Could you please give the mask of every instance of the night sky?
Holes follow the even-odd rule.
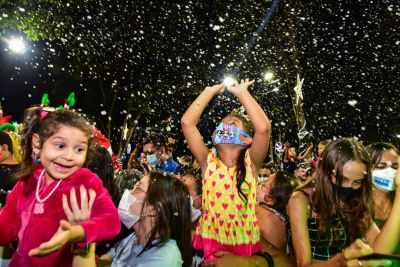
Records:
[[[133,119],[138,113],[142,113],[138,123],[141,128],[149,127],[162,131],[164,126],[161,122],[169,116],[173,117],[172,129],[167,129],[181,139],[179,120],[183,112],[204,87],[221,82],[227,74],[241,79],[247,77],[257,79],[252,91],[272,121],[274,142],[288,140],[296,145],[298,128],[294,120],[293,101],[297,73],[304,79],[303,90],[306,127],[315,141],[341,136],[354,136],[368,143],[381,140],[399,144],[400,127],[399,88],[400,15],[399,2],[394,0],[324,1],[146,1],[75,0],[71,1],[32,1],[24,6],[21,1],[7,1],[1,4],[0,81],[0,95],[5,115],[11,115],[18,121],[24,108],[39,103],[42,93],[49,93],[51,105],[59,106],[72,90],[76,95],[76,108],[97,122],[104,133],[109,119],[113,142],[118,142],[124,117],[130,113]],[[221,117],[239,105],[230,95],[222,95],[215,100],[206,111],[200,122],[203,134],[207,136]],[[12,35],[25,36],[28,47],[24,54],[18,55],[10,52],[4,40]],[[266,70],[274,73],[273,83],[262,79]],[[279,86],[278,92],[271,91]]]

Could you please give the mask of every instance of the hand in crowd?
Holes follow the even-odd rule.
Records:
[[[310,143],[307,148],[307,153],[308,153],[312,151],[314,147],[313,143]]]
[[[206,87],[205,90],[208,90],[212,92],[217,95],[217,94],[221,94],[220,93],[224,92],[225,85],[224,83],[220,83],[222,84],[218,84],[213,86]]]
[[[70,200],[71,208],[70,207],[66,195],[63,195],[62,202],[64,211],[67,217],[69,223],[73,224],[73,225],[78,223],[89,219],[91,211],[94,201],[96,197],[96,193],[93,189],[89,189],[89,202],[88,199],[88,192],[84,186],[82,185],[80,189],[81,209],[77,201],[76,192],[73,187],[70,191]]]
[[[287,140],[284,145],[286,147],[284,148],[289,148],[290,146],[290,144]]]
[[[248,78],[244,80],[243,79],[237,84],[231,87],[228,87],[227,90],[231,93],[237,96],[239,94],[242,92],[247,91],[248,87],[254,83],[255,81],[256,80],[251,80],[251,82]]]
[[[348,247],[343,251],[344,264],[343,265],[348,267],[369,266],[391,266],[392,264],[390,260],[386,259],[379,259],[363,260],[358,258],[369,255],[373,253],[373,249],[370,246],[359,239],[358,239],[355,241]]]
[[[77,224],[90,218],[90,212],[96,196],[96,192],[92,189],[89,189],[89,200],[88,197],[87,190],[83,185],[80,188],[81,205],[80,209],[77,201],[76,194],[75,190],[72,188],[70,192],[70,199],[71,209],[68,203],[67,198],[63,194],[63,208],[66,215],[69,221],[64,220],[60,221],[60,225],[57,231],[49,241],[42,243],[39,247],[32,249],[29,253],[30,256],[41,256],[46,255],[60,248],[69,242],[75,242],[83,240],[84,236],[84,230],[82,226]]]
[[[57,231],[49,241],[43,243],[38,247],[33,249],[29,251],[29,256],[40,256],[47,255],[54,251],[58,250],[68,242],[71,241],[81,241],[84,237],[84,231],[82,226],[78,225],[73,225],[66,221],[62,220],[59,227]]]

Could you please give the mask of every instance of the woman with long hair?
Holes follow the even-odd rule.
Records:
[[[324,151],[316,173],[315,184],[310,181],[296,190],[289,201],[288,208],[288,214],[290,218],[291,232],[291,238],[298,266],[337,266],[345,265],[345,261],[349,259],[350,246],[359,248],[362,253],[362,247],[368,247],[365,242],[376,252],[388,254],[393,253],[398,242],[400,231],[400,196],[399,187],[396,188],[396,194],[392,211],[381,231],[373,221],[374,215],[372,195],[371,166],[371,159],[365,147],[359,142],[353,139],[342,138],[329,143]],[[350,263],[356,266],[362,266],[363,262],[356,258]],[[397,173],[396,184],[400,184],[400,177]]]

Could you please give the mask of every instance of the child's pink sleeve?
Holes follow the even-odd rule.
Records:
[[[117,209],[114,204],[107,190],[103,185],[100,179],[96,175],[92,173],[96,178],[91,179],[87,179],[88,183],[84,186],[88,189],[91,188],[96,191],[96,198],[91,211],[91,215],[90,220],[79,223],[84,228],[85,234],[85,240],[76,244],[79,246],[84,246],[91,242],[95,241],[96,242],[109,240],[119,234],[121,227],[121,225]]]
[[[6,245],[17,239],[17,238],[21,223],[20,215],[18,212],[17,204],[18,206],[18,200],[24,187],[24,182],[18,182],[10,193],[7,197],[6,204],[0,211],[0,246]]]

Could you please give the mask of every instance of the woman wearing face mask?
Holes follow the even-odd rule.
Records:
[[[183,175],[178,178],[187,186],[190,196],[191,205],[192,213],[192,222],[195,224],[199,218],[202,212],[202,189],[201,174],[199,169],[196,169],[191,167],[187,167],[184,171]]]
[[[191,224],[191,212],[189,194],[187,188],[181,181],[170,175],[166,175],[156,172],[152,172],[148,175],[145,175],[133,189],[125,191],[119,204],[118,209],[121,221],[127,228],[133,228],[134,232],[118,243],[108,252],[108,256],[103,255],[100,260],[112,259],[111,266],[146,266],[150,267],[163,266],[169,267],[182,266],[190,266],[192,261],[191,252],[191,240],[190,236]]]
[[[291,228],[291,238],[298,266],[350,266],[373,266],[370,264],[384,265],[384,262],[371,262],[357,259],[367,251],[371,252],[371,246],[374,252],[389,254],[394,253],[400,234],[400,196],[399,187],[396,188],[393,209],[381,231],[373,221],[373,209],[371,171],[371,160],[365,147],[354,139],[341,138],[330,143],[324,151],[316,173],[315,184],[311,181],[297,189],[289,200],[288,211]],[[396,175],[395,183],[400,185],[400,174]],[[351,253],[354,248],[358,249],[359,253]],[[364,240],[367,244],[360,240]]]
[[[370,144],[367,148],[372,160],[373,195],[375,211],[374,221],[381,229],[389,216],[395,196],[395,179],[398,166],[398,151],[396,147],[389,143],[381,142]],[[396,250],[396,254],[400,254],[400,246]]]

